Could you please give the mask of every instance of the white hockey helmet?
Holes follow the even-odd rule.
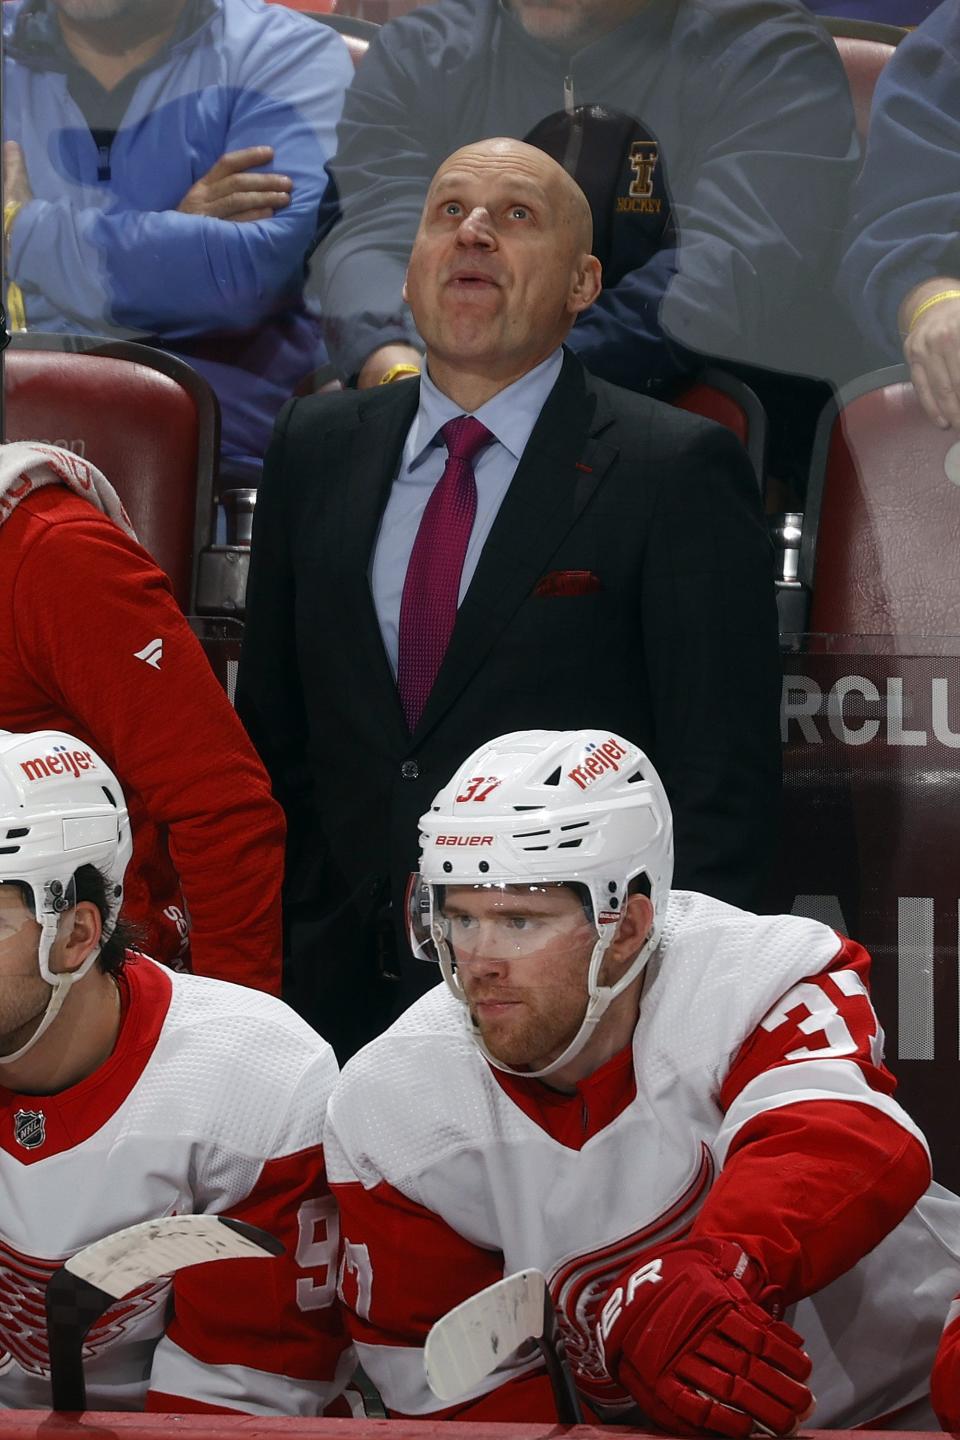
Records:
[[[33,1046],[54,1020],[72,984],[89,972],[116,925],[123,898],[123,878],[132,850],[130,826],[122,790],[113,772],[87,744],[65,733],[50,730],[16,734],[0,729],[0,882],[18,882],[31,891],[36,919],[40,923],[39,974],[53,989],[40,1025],[28,1042],[15,1053],[0,1057],[0,1065],[17,1060]],[[75,972],[55,975],[49,968],[50,953],[62,916],[75,905],[74,874],[82,865],[95,865],[105,877],[109,907],[100,942]]]
[[[408,891],[410,945],[420,958],[438,961],[448,986],[465,1007],[469,1030],[491,1065],[530,1077],[547,1075],[568,1062],[583,1048],[611,1002],[633,982],[658,944],[673,872],[672,815],[661,780],[646,754],[626,739],[602,730],[558,731],[537,730],[507,734],[478,749],[466,760],[420,821],[421,862]],[[587,895],[596,938],[587,974],[588,1000],[580,1030],[560,1057],[538,1072],[515,1072],[489,1054],[472,1019],[459,981],[442,914],[444,889],[449,885],[497,888],[520,885],[574,885]],[[600,984],[601,965],[634,881],[645,876],[654,913],[650,933],[630,966],[612,986]]]

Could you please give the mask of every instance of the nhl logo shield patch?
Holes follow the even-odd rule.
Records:
[[[18,1143],[25,1148],[31,1150],[41,1147],[45,1140],[45,1116],[42,1111],[26,1110],[17,1110],[14,1115],[14,1135]]]

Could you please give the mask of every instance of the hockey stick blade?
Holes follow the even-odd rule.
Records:
[[[283,1254],[283,1247],[272,1235],[246,1223],[213,1215],[182,1215],[138,1223],[94,1242],[72,1256],[52,1275],[46,1289],[47,1328],[53,1409],[57,1411],[82,1411],[86,1403],[82,1361],[83,1343],[90,1328],[112,1303],[136,1289],[187,1267],[220,1259],[269,1257]]]
[[[97,1287],[113,1299],[120,1299],[141,1285],[193,1265],[221,1259],[278,1255],[284,1252],[282,1245],[267,1233],[245,1223],[214,1215],[180,1215],[138,1223],[90,1244],[66,1261],[63,1269]]]
[[[552,1303],[543,1273],[532,1268],[510,1275],[465,1300],[435,1323],[428,1334],[424,1351],[424,1365],[429,1386],[440,1400],[453,1401],[467,1394],[526,1342],[535,1340],[544,1358],[562,1424],[579,1423],[582,1418],[572,1379],[556,1338]]]

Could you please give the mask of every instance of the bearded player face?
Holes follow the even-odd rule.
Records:
[[[598,935],[577,892],[567,886],[512,886],[501,887],[450,887],[444,896],[443,915],[448,941],[472,1017],[491,1056],[512,1068],[541,1069],[562,1054],[579,1029],[588,1001],[587,981],[588,965]]]

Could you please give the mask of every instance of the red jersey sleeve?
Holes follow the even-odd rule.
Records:
[[[431,1393],[424,1374],[423,1347],[430,1327],[450,1309],[504,1276],[502,1252],[483,1249],[456,1232],[441,1218],[384,1181],[368,1189],[356,1181],[332,1186],[341,1212],[342,1236],[340,1292],[360,1363],[380,1393],[390,1416],[497,1421],[555,1422],[556,1412],[549,1383],[538,1362],[527,1362],[490,1378],[483,1391],[447,1408]]]
[[[895,1081],[883,1064],[883,1036],[868,992],[869,956],[859,945],[844,939],[829,968],[796,984],[776,1002],[734,1058],[720,1092],[724,1120],[715,1146],[723,1168],[693,1227],[693,1233],[735,1240],[763,1266],[786,1304],[819,1290],[853,1266],[902,1220],[931,1181],[929,1156],[923,1136],[893,1098]]]
[[[167,579],[142,548],[92,509],[89,517],[54,523],[29,546],[17,573],[15,591],[18,657],[25,671],[50,698],[51,707],[114,768],[132,805],[138,803],[168,847],[189,911],[191,967],[195,971],[279,994],[281,957],[280,898],[285,824],[260,761],[170,590]],[[137,855],[136,835],[129,895],[135,919],[147,925],[146,949],[156,948],[164,960],[176,945],[175,916],[163,920],[137,882],[150,874],[151,856]]]

